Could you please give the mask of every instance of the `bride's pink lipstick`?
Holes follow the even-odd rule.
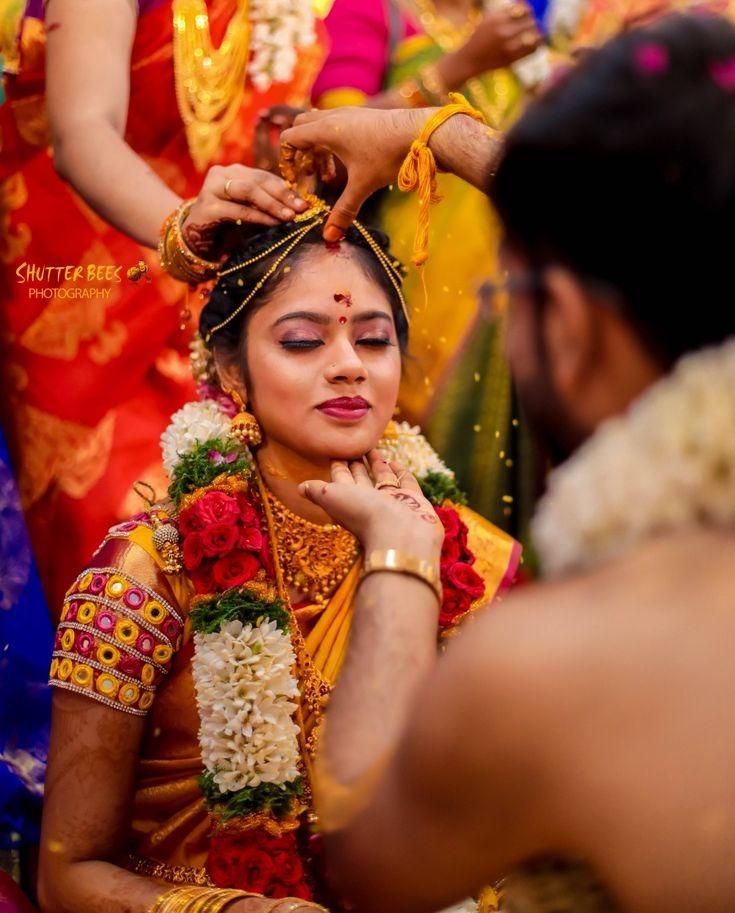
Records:
[[[317,408],[325,414],[333,418],[344,421],[355,421],[365,416],[371,407],[367,400],[359,396],[355,397],[341,397],[326,401],[318,406]]]

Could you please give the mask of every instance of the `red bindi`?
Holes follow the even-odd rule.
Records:
[[[347,317],[343,315],[339,317],[339,323],[343,325],[347,323]]]

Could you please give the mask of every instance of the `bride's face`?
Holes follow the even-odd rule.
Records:
[[[320,246],[311,248],[293,267],[290,277],[277,288],[268,302],[254,313],[247,326],[246,355],[249,377],[249,409],[257,416],[266,440],[279,445],[312,460],[358,458],[376,445],[395,409],[401,374],[401,354],[390,304],[384,291],[369,277],[350,248],[343,244],[337,253]]]

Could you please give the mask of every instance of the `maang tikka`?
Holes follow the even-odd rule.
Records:
[[[259,446],[262,441],[262,434],[260,426],[255,416],[246,410],[246,404],[236,390],[223,388],[223,392],[233,400],[238,409],[237,414],[232,418],[229,434],[245,446],[253,448]]]

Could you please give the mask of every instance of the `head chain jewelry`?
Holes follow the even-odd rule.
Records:
[[[251,265],[264,259],[283,247],[282,251],[260,280],[256,283],[244,299],[230,315],[207,332],[205,342],[209,343],[213,334],[227,325],[243,311],[287,257],[315,226],[323,224],[331,207],[318,197],[308,194],[305,199],[312,204],[309,209],[295,217],[294,221],[302,224],[291,233],[252,257],[236,265],[217,272],[218,279],[244,269]],[[364,239],[372,252],[384,269],[398,296],[405,318],[409,321],[407,306],[401,288],[402,275],[399,262],[393,260],[385,253],[365,227],[356,220],[354,226]]]

